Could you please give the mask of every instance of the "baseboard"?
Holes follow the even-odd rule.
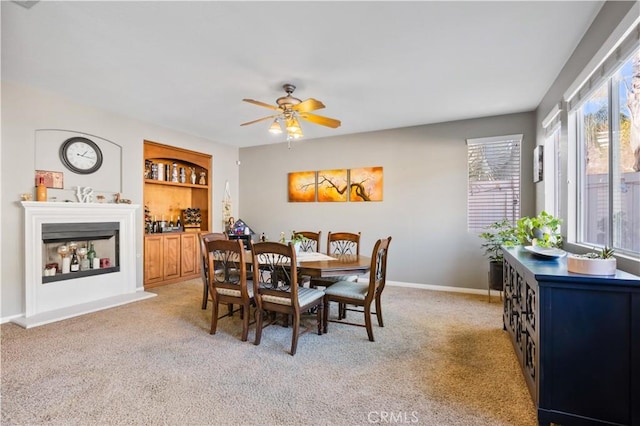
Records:
[[[392,281],[387,281],[386,285],[398,287],[415,288],[427,290],[450,292],[470,294],[483,295],[487,295],[489,290],[485,289],[480,289],[459,287],[434,285],[402,282]],[[500,294],[495,289],[494,293]],[[363,282],[367,282],[369,280],[363,280]]]

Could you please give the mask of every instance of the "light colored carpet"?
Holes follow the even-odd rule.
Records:
[[[261,346],[253,346],[254,329],[250,329],[249,342],[240,342],[241,325],[238,316],[220,320],[217,335],[209,335],[211,309],[201,310],[201,281],[195,280],[153,289],[159,297],[27,330],[12,324],[1,325],[1,425],[63,424],[81,425],[161,424],[166,425],[353,425],[368,424],[487,425],[536,425],[536,414],[510,342],[502,327],[500,301],[487,302],[487,297],[388,286],[383,295],[384,329],[374,325],[375,342],[368,342],[365,328],[329,323],[329,333],[321,336],[310,332],[300,337],[296,356],[289,356],[291,329],[276,325],[264,329]],[[349,312],[350,320],[361,319],[361,315]]]

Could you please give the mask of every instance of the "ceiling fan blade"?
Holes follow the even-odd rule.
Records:
[[[242,123],[241,126],[244,126],[267,120],[272,119],[278,116],[280,114],[275,114],[277,115],[273,115],[265,117],[248,122]]]
[[[325,105],[321,102],[313,98],[309,98],[292,107],[292,109],[301,113],[306,112],[312,111],[320,109],[325,108]]]
[[[300,113],[299,116],[301,119],[317,124],[333,128],[338,128],[341,124],[339,120],[318,115],[309,113]]]
[[[274,110],[278,110],[280,108],[260,101],[258,101],[251,99],[243,99],[243,101],[254,104],[255,105],[260,106]]]

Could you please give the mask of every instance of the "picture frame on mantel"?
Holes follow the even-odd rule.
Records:
[[[543,176],[544,168],[543,166],[544,162],[544,155],[543,151],[544,147],[542,145],[538,145],[534,150],[533,155],[533,182],[535,183],[539,182],[543,180]]]

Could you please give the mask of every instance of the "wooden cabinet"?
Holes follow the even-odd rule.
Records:
[[[201,223],[199,228],[184,229],[189,232],[145,233],[144,254],[144,285],[148,288],[172,283],[200,276],[200,264],[198,231],[208,231],[211,225],[211,155],[196,152],[144,140],[144,205],[152,220],[177,220],[186,208],[200,208]],[[184,170],[184,183],[179,176],[178,181],[154,179],[150,171],[150,164],[169,165],[172,171],[174,165],[179,170]],[[196,183],[192,183],[191,176],[192,172],[196,177]]]
[[[503,314],[504,328],[509,334],[526,382],[537,408],[539,425],[548,425],[552,423],[566,425],[603,424],[640,426],[640,304],[640,277],[619,271],[613,276],[593,276],[567,273],[566,259],[542,260],[516,247],[504,249],[504,289],[505,293]]]

